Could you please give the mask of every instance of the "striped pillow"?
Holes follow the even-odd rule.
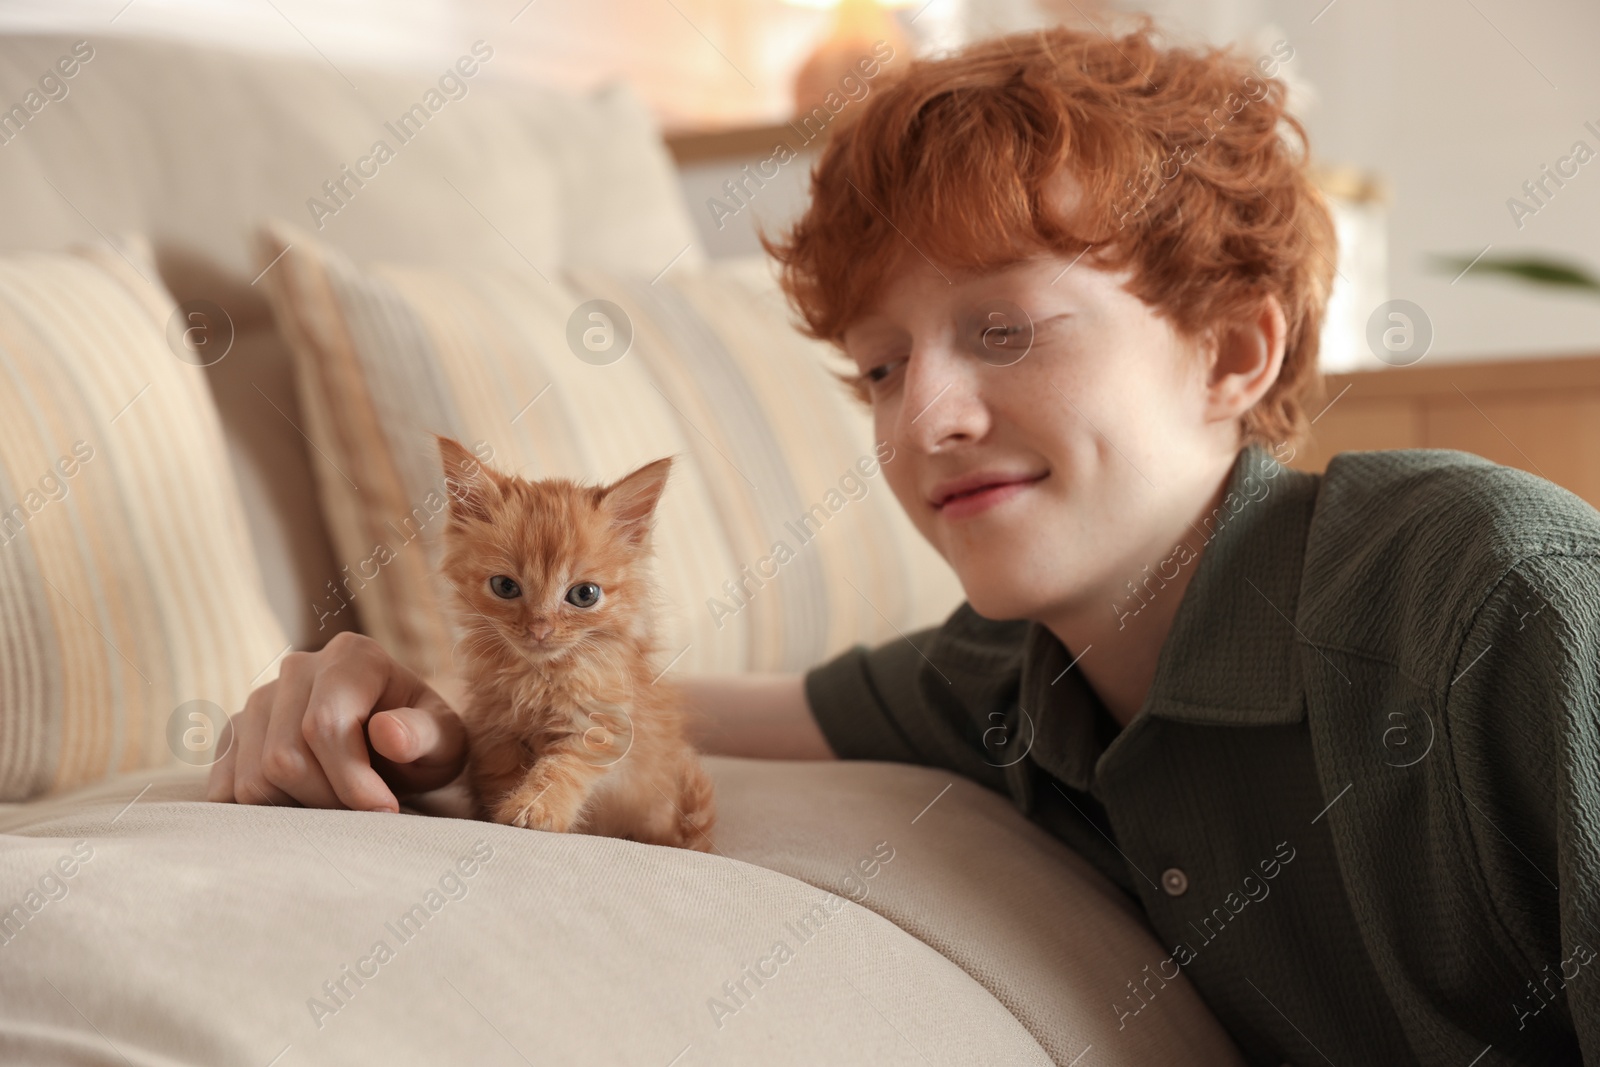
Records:
[[[0,800],[13,801],[98,780],[117,773],[175,762],[205,763],[223,713],[240,708],[250,687],[288,649],[264,595],[203,369],[177,358],[166,337],[176,311],[141,249],[0,257]]]
[[[857,642],[874,643],[943,619],[962,597],[955,576],[913,529],[884,480],[869,418],[823,367],[825,348],[795,333],[765,267],[747,264],[678,270],[653,281],[585,271],[557,281],[529,272],[452,272],[392,264],[362,268],[286,226],[264,228],[258,252],[279,324],[296,350],[306,428],[319,454],[318,477],[344,576],[318,609],[327,618],[353,608],[365,629],[401,659],[427,672],[450,670],[452,640],[442,587],[434,574],[443,490],[432,432],[455,436],[498,467],[532,478],[608,479],[665,454],[681,457],[659,512],[656,543],[665,657],[681,672],[799,670]],[[623,316],[589,317],[597,300],[609,301]]]

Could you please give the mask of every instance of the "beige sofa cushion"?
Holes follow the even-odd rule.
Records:
[[[140,249],[0,257],[0,799],[18,799],[172,761],[185,739],[204,749],[225,720],[288,645],[265,601],[214,408],[200,367],[180,359],[175,309]]]
[[[464,39],[459,50],[476,72],[458,80],[466,95],[453,100],[438,93],[441,70],[380,71],[342,65],[343,75],[311,54],[302,60],[171,41],[99,35],[79,47],[75,75],[61,80],[67,95],[1,130],[0,202],[8,206],[0,249],[53,248],[103,232],[146,231],[157,246],[180,245],[249,280],[251,226],[262,217],[284,217],[316,231],[321,239],[362,257],[423,258],[442,265],[534,265],[548,271],[567,263],[657,271],[693,240],[694,231],[654,124],[635,94],[617,85],[583,100],[517,81]],[[0,86],[32,87],[76,46],[72,36],[0,36]],[[359,186],[345,177],[382,140],[394,154]],[[419,131],[403,142],[396,122],[416,105],[435,103]],[[338,210],[319,219],[309,206],[315,200]],[[338,201],[323,188],[331,180],[345,183]]]
[[[1058,1064],[1241,1063],[1231,1041],[1186,980],[1159,988],[1133,1025],[1125,1025],[1116,1003],[1129,996],[1126,983],[1145,979],[1144,968],[1166,957],[1130,900],[1073,851],[1021,816],[1007,798],[946,772],[908,765],[850,761],[778,763],[750,760],[710,759],[722,807],[738,808],[720,824],[718,846],[730,856],[794,876],[874,910],[964,968],[1016,1016]],[[894,857],[887,863],[872,862],[887,851]],[[931,1055],[935,1062],[960,1062]]]
[[[1238,1056],[1186,983],[1172,983],[1121,1033],[1109,1004],[1144,963],[1163,953],[1100,878],[993,795],[960,781],[919,816],[950,779],[929,769],[864,763],[804,764],[707,759],[720,796],[722,856],[443,818],[196,803],[203,781],[193,772],[125,778],[76,797],[0,812],[0,1059],[33,1064],[134,1063],[373,1063],[801,1064],[1238,1064]],[[344,983],[337,1002],[322,983]]]
[[[893,455],[873,446],[869,418],[824,369],[822,348],[790,329],[778,293],[766,273],[720,267],[674,270],[658,278],[579,272],[571,287],[524,271],[470,272],[392,265],[361,268],[300,232],[277,226],[265,231],[260,258],[280,327],[298,350],[301,402],[326,516],[350,578],[322,599],[324,615],[336,619],[350,609],[395,656],[429,674],[448,670],[454,642],[447,599],[435,571],[445,498],[434,433],[455,436],[501,468],[530,477],[611,478],[662,455],[680,456],[659,513],[656,542],[664,646],[681,671],[799,670],[857,642],[875,643],[944,618],[962,598],[956,578],[908,522],[884,481],[881,464]],[[601,364],[583,346],[583,330],[606,330],[583,311],[596,299],[609,300],[621,317],[613,326],[619,359]]]

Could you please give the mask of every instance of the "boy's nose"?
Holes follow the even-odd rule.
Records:
[[[927,454],[947,446],[950,438],[980,439],[986,431],[987,416],[977,390],[977,378],[970,355],[930,344],[906,364],[900,420],[900,434],[906,444]]]

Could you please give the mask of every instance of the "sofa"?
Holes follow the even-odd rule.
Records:
[[[1188,984],[1169,981],[1131,1024],[1113,1006],[1164,953],[1127,898],[993,792],[932,769],[860,762],[764,762],[707,756],[720,814],[713,854],[472,822],[458,790],[413,799],[398,815],[204,803],[205,769],[227,737],[226,718],[287,654],[360,629],[450,687],[452,641],[433,577],[437,529],[428,525],[430,431],[475,439],[508,469],[598,479],[666,450],[686,457],[663,506],[663,625],[676,672],[798,671],[844,649],[939,623],[961,600],[960,587],[860,461],[874,453],[870,422],[828,375],[829,353],[794,330],[765,263],[709,261],[701,254],[656,124],[623,84],[575,98],[500,74],[490,41],[460,42],[459,59],[437,70],[359,70],[151,39],[16,35],[1,39],[0,192],[0,632],[0,1059],[26,1064],[565,1063],[1238,1063],[1240,1055]],[[589,360],[568,331],[582,307],[625,308],[630,340],[620,357]],[[777,570],[769,548],[811,514],[794,561]]]

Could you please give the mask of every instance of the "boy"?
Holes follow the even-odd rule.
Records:
[[[959,575],[968,601],[943,624],[873,650],[857,647],[799,677],[694,680],[686,687],[713,724],[702,747],[733,755],[891,759],[942,766],[1002,791],[1131,895],[1170,952],[1157,971],[1189,977],[1253,1063],[1600,1063],[1600,701],[1600,513],[1543,480],[1457,452],[1345,453],[1320,476],[1285,468],[1319,387],[1316,347],[1336,252],[1330,216],[1309,178],[1271,61],[1158,47],[1147,26],[1120,38],[1061,29],[997,40],[913,66],[836,131],[815,172],[810,210],[771,250],[808,331],[838,344],[856,366],[850,380],[898,457],[884,469],[898,501]],[[461,767],[462,726],[440,697],[365,639],[343,636],[322,653],[291,657],[237,718],[237,745],[212,773],[213,798],[396,810],[395,794],[443,784]]]

